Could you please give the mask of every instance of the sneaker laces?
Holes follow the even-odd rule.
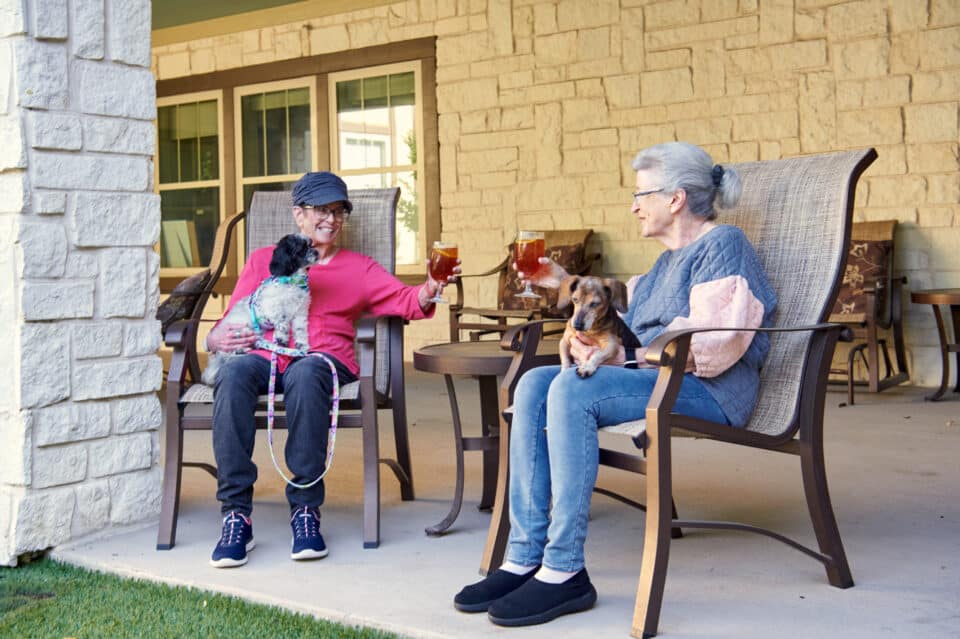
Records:
[[[221,544],[226,545],[233,545],[241,543],[243,539],[244,529],[244,525],[246,522],[241,514],[232,511],[224,518],[221,539]]]
[[[304,506],[295,510],[291,517],[295,538],[300,539],[307,539],[319,535],[319,517],[311,507]]]

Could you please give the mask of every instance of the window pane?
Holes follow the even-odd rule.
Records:
[[[178,105],[178,112],[177,129],[179,141],[180,175],[180,182],[198,180],[199,174],[197,157],[199,145],[199,133],[197,117],[198,113],[197,103]]]
[[[202,180],[219,179],[219,125],[216,99],[206,101],[159,107],[157,120],[159,144],[158,151],[159,183],[168,184]]]
[[[292,189],[295,182],[274,182],[270,183],[246,184],[243,188],[243,210],[248,210],[252,199],[253,193],[257,191],[288,191]],[[292,201],[291,203],[291,216],[292,214]]]
[[[420,210],[416,184],[417,177],[415,171],[395,173],[396,185],[401,188],[400,198],[397,207],[397,246],[396,255],[398,264],[421,264],[426,257],[419,254],[420,245],[417,239],[420,228]]]
[[[415,103],[415,77],[413,72],[397,74],[389,75],[390,94],[390,102],[391,106],[412,105]]]
[[[161,192],[161,214],[162,222],[160,243],[162,267],[195,267],[209,264],[213,248],[215,235],[219,220],[219,187],[197,189],[169,190]]]
[[[393,161],[394,165],[415,165],[417,161],[417,156],[415,122],[415,109],[413,105],[396,107],[393,110],[393,144],[396,154]]]
[[[211,180],[219,178],[218,127],[218,117],[215,100],[198,103],[199,160],[200,164],[199,170],[200,180]]]
[[[274,95],[268,95],[268,107],[264,116],[264,127],[263,132],[266,138],[266,175],[279,175],[289,173],[287,152],[288,148],[287,127],[287,117],[286,108],[278,100],[284,96]]]
[[[287,173],[303,173],[311,169],[311,137],[309,91],[305,88],[288,91],[290,167]]]
[[[337,95],[337,112],[344,112],[362,109],[361,80],[352,80],[337,83],[336,91]]]
[[[263,94],[245,96],[241,97],[241,118],[243,169],[243,176],[247,177],[254,176],[261,176],[266,174],[265,167],[264,147],[265,141],[263,129]]]
[[[157,117],[158,139],[157,157],[160,184],[179,182],[176,130],[176,106],[158,107]]]
[[[199,180],[215,180],[219,178],[219,165],[218,142],[217,138],[213,136],[208,136],[199,138],[199,160],[200,164],[199,171]]]
[[[389,107],[388,76],[371,77],[363,79],[363,109]]]

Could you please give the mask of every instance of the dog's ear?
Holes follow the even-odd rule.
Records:
[[[298,248],[301,244],[300,239],[295,234],[285,236],[277,243],[272,256],[270,264],[270,269],[271,275],[278,277],[283,276],[288,276],[294,273],[299,267],[297,255]]]
[[[570,276],[561,281],[556,307],[558,310],[562,310],[570,306],[571,298],[579,283],[579,276]]]
[[[610,300],[610,305],[619,312],[622,313],[627,311],[627,286],[622,282],[613,278],[604,278],[603,283],[608,292]]]

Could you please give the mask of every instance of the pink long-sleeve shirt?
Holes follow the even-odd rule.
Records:
[[[420,307],[418,296],[421,286],[406,286],[370,257],[341,248],[327,264],[312,266],[307,273],[311,299],[308,318],[308,327],[310,352],[321,352],[333,356],[355,374],[360,371],[354,355],[355,321],[363,315],[385,316],[394,315],[411,320],[433,317],[435,306],[424,312]],[[249,295],[270,275],[269,266],[274,247],[264,247],[251,254],[238,279],[226,313],[242,298]],[[278,370],[283,373],[290,360],[281,355],[278,359]],[[265,350],[249,351],[269,360],[271,354]],[[272,329],[264,331],[266,340],[272,339]]]

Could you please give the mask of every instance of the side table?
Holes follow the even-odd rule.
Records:
[[[935,316],[940,344],[942,363],[942,376],[940,386],[938,390],[924,399],[931,401],[938,401],[947,390],[949,379],[949,353],[955,353],[958,367],[958,380],[952,392],[960,392],[960,287],[951,289],[936,289],[911,291],[911,302],[918,304],[931,304]],[[953,329],[953,343],[948,342],[940,307],[942,305],[950,307]]]
[[[502,416],[502,409],[510,405],[516,380],[510,372],[519,366],[520,354],[502,346],[499,341],[480,341],[476,342],[458,342],[432,345],[413,351],[413,365],[417,370],[443,374],[450,403],[456,451],[456,465],[457,473],[453,500],[449,513],[438,523],[426,528],[427,535],[440,535],[450,527],[458,515],[462,505],[464,477],[463,454],[464,450],[479,450],[483,452],[482,471],[482,493],[479,506],[481,510],[493,508],[495,512],[506,511],[506,492],[509,452],[508,436],[501,439],[500,435],[509,432]],[[481,412],[481,437],[464,437],[452,375],[475,375],[479,381]],[[537,363],[558,363],[559,359],[556,343],[545,339],[536,356]],[[485,557],[481,566],[488,566],[492,561],[499,562],[504,549],[496,548],[496,558]],[[506,517],[498,517],[497,521],[506,521]],[[505,377],[504,384],[499,383]]]

